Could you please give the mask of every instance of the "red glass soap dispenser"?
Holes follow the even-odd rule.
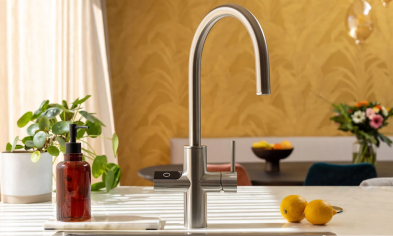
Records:
[[[73,222],[89,220],[91,217],[91,203],[90,194],[91,172],[90,166],[88,162],[82,160],[81,143],[76,143],[77,129],[82,128],[87,129],[90,127],[84,126],[78,126],[75,124],[69,124],[70,142],[66,144],[64,157],[64,161],[59,163],[56,168],[57,178],[57,187],[56,191],[57,207],[57,221]]]

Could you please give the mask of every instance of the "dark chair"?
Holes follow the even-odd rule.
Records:
[[[373,165],[366,163],[346,165],[340,165],[324,163],[314,163],[310,168],[306,177],[304,184],[306,186],[359,186],[362,181],[368,179],[377,177],[376,169]]]

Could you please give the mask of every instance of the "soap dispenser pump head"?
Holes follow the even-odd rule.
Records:
[[[77,153],[81,153],[81,143],[77,143],[76,141],[77,133],[77,129],[83,128],[84,129],[89,129],[89,127],[87,126],[77,126],[77,124],[69,124],[70,140],[70,142],[66,143],[65,152],[65,154]]]

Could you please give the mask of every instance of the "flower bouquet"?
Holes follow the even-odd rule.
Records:
[[[353,156],[353,163],[370,163],[375,165],[376,159],[376,154],[373,145],[379,146],[381,141],[386,143],[391,147],[392,141],[387,137],[378,131],[388,125],[387,119],[393,115],[393,111],[388,108],[381,105],[377,102],[361,101],[352,106],[345,104],[333,104],[334,109],[333,111],[337,114],[330,118],[339,125],[339,130],[353,133],[356,136],[357,140],[354,145]]]

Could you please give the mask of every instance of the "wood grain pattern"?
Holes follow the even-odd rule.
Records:
[[[319,96],[330,102],[352,102],[356,100],[376,100],[388,106],[393,106],[392,84],[393,54],[391,30],[393,26],[391,8],[385,9],[378,0],[370,1],[374,11],[376,29],[364,45],[358,46],[346,33],[344,19],[351,0],[331,0],[327,1],[313,0],[231,0],[230,2],[245,6],[256,16],[264,30],[270,52],[272,94],[268,96],[256,96],[253,47],[245,28],[236,19],[226,18],[218,22],[211,32],[206,42],[202,63],[202,137],[255,136],[328,136],[343,135],[329,119],[332,114],[330,104]],[[119,162],[122,169],[122,185],[140,185],[151,184],[136,176],[138,169],[151,165],[166,164],[170,162],[169,138],[174,137],[188,137],[188,58],[192,38],[198,25],[207,12],[228,0],[107,0],[107,8],[115,122],[121,143],[119,150]],[[383,132],[392,134],[392,126]]]

